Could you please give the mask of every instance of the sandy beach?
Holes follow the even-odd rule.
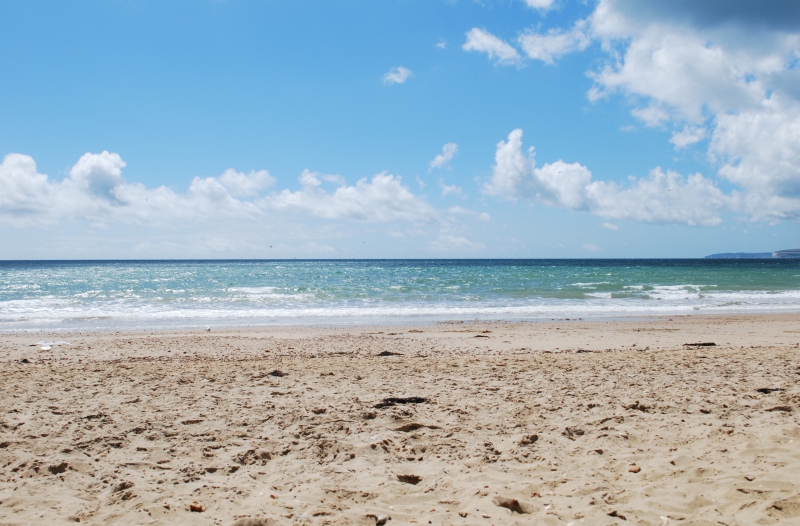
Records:
[[[3,334],[0,341],[0,524],[211,524],[248,526],[290,524],[452,524],[456,525],[545,524],[800,524],[800,315],[675,316],[619,321],[554,320],[547,323],[456,323],[408,327],[274,327],[222,330]]]

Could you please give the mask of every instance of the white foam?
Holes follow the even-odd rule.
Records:
[[[748,291],[744,292],[704,293],[701,298],[696,293],[686,300],[685,294],[667,295],[658,301],[644,297],[613,298],[611,293],[586,294],[592,299],[519,300],[514,303],[484,301],[397,302],[390,303],[373,298],[346,302],[293,302],[270,306],[226,302],[210,297],[196,298],[191,301],[169,301],[157,302],[117,300],[86,303],[54,298],[0,302],[0,329],[45,326],[144,325],[152,326],[176,324],[229,324],[254,323],[260,320],[290,320],[307,321],[344,318],[357,319],[417,318],[421,317],[448,318],[513,317],[519,318],[628,316],[690,313],[695,311],[716,312],[800,311],[800,291],[771,292]]]

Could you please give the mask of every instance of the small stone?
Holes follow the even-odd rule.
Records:
[[[419,483],[422,479],[422,477],[417,475],[411,474],[398,474],[397,477],[399,481],[409,484],[415,485]]]
[[[632,473],[638,473],[641,471],[641,467],[637,466],[633,466],[629,468],[628,471]]]
[[[385,514],[367,514],[367,517],[376,519],[376,526],[380,526],[385,525],[388,520],[391,520],[391,517]]]
[[[525,514],[530,513],[531,510],[525,504],[521,503],[516,499],[509,498],[498,496],[493,499],[493,503],[498,506],[508,509],[513,512],[521,514]]]
[[[55,474],[60,474],[64,473],[67,469],[69,465],[65,462],[61,462],[60,464],[51,466],[48,467],[48,471],[52,474],[57,475]]]
[[[765,410],[768,412],[792,412],[793,408],[790,406],[776,406]]]
[[[744,478],[748,481],[752,481],[756,478],[747,474]]]
[[[189,508],[191,512],[201,512],[205,511],[204,508],[203,504],[195,501],[196,502],[192,502],[189,506]]]
[[[562,434],[567,438],[574,441],[577,437],[585,435],[585,431],[577,427],[571,426],[566,428]]]

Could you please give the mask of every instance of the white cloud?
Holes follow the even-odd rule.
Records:
[[[519,42],[528,57],[550,63],[566,53],[583,50],[592,42],[598,43],[606,58],[588,74],[595,83],[586,95],[593,102],[618,94],[631,108],[631,114],[647,126],[673,130],[670,141],[676,150],[704,147],[719,176],[737,185],[738,190],[726,196],[718,193],[715,183],[701,176],[680,177],[670,172],[654,172],[648,177],[615,192],[643,192],[653,184],[677,184],[670,192],[692,187],[710,198],[709,204],[696,203],[709,213],[690,214],[681,206],[678,216],[696,224],[712,224],[719,219],[718,212],[726,207],[756,220],[800,219],[800,36],[800,15],[791,2],[776,2],[766,5],[750,2],[642,2],[630,0],[599,0],[591,16],[573,23],[570,29],[552,29],[545,33],[529,30],[520,32]],[[520,169],[505,171],[501,162],[485,190],[514,198],[535,194],[537,199],[573,208],[553,191],[569,187],[565,193],[590,208],[588,194],[580,192],[580,170],[572,184],[559,180],[556,188],[544,181],[548,165],[538,169],[519,151],[517,159],[505,162],[520,164]],[[636,216],[669,218],[664,209],[657,213],[646,213],[639,207]],[[510,45],[507,60],[519,61]]]
[[[429,171],[435,168],[445,167],[453,158],[457,152],[458,148],[456,143],[448,143],[443,146],[442,154],[437,154],[434,158],[429,164]]]
[[[592,75],[599,89],[605,92],[617,91],[641,97],[660,107],[664,112],[668,109],[672,117],[697,122],[704,120],[706,110],[717,113],[748,105],[758,99],[763,90],[760,82],[751,80],[748,75],[759,71],[773,73],[775,66],[774,57],[749,57],[744,52],[731,53],[718,44],[710,43],[707,37],[687,29],[667,27],[654,24],[641,31],[636,30],[626,36],[631,39],[620,61],[611,63]]]
[[[320,189],[319,174],[305,170],[299,178],[303,189],[293,192],[287,189],[277,194],[263,198],[259,203],[266,208],[278,210],[294,210],[314,216],[329,219],[344,219],[360,222],[383,222],[399,220],[418,222],[428,222],[436,219],[435,210],[426,202],[411,192],[402,183],[401,178],[384,172],[373,176],[371,180],[363,178],[357,182],[355,186],[340,186],[332,194]]]
[[[720,213],[726,210],[735,209],[737,205],[737,195],[725,195],[713,182],[700,174],[696,174],[685,177],[673,171],[664,172],[661,168],[656,168],[645,178],[631,178],[628,185],[622,187],[616,183],[599,181],[592,182],[586,189],[587,196],[586,209],[591,213],[607,219],[630,220],[657,223],[681,223],[693,226],[697,225],[712,226],[721,223]]]
[[[641,101],[631,113],[649,126],[671,124],[683,128],[670,138],[677,151],[699,143],[710,134],[708,152],[711,162],[720,162],[719,175],[742,188],[738,209],[754,219],[800,219],[800,102],[797,98],[795,65],[800,55],[800,34],[797,23],[786,24],[790,16],[777,4],[772,8],[750,9],[744,4],[734,3],[719,11],[704,3],[642,7],[626,0],[602,0],[590,18],[593,33],[611,55],[608,64],[592,76],[596,84],[589,98],[617,92]]]
[[[717,125],[712,135],[709,151],[713,158],[724,162],[719,171],[720,175],[745,190],[744,210],[757,219],[775,220],[800,218],[800,102],[775,94],[759,107],[736,113],[719,115],[716,120]]]
[[[444,197],[451,194],[458,197],[464,197],[462,188],[455,185],[446,185],[440,180],[439,185],[441,189],[441,193],[442,197]]]
[[[619,227],[615,224],[608,222],[604,222],[601,226],[606,229],[610,230],[615,231],[619,230]]]
[[[447,45],[446,41],[442,40],[441,40],[435,44],[435,47],[439,49],[446,49]]]
[[[590,252],[599,252],[603,250],[599,247],[595,245],[590,243],[587,243],[582,245],[582,249],[585,251]]]
[[[486,53],[490,59],[494,60],[498,63],[515,65],[521,63],[521,57],[515,48],[487,31],[478,28],[474,28],[466,33],[467,39],[461,48],[467,51],[474,51]]]
[[[527,155],[522,152],[522,129],[515,129],[508,135],[508,140],[498,143],[495,158],[495,164],[491,178],[484,186],[484,191],[491,195],[499,195],[512,200],[523,199],[537,200],[554,205],[577,209],[583,206],[585,199],[585,189],[591,179],[591,173],[587,168],[577,163],[569,164],[560,160],[551,164],[546,164],[541,168],[537,168],[532,147],[528,150]]]
[[[669,114],[661,107],[656,104],[647,105],[649,106],[636,108],[631,111],[631,114],[644,122],[647,127],[657,127],[668,121],[670,118]]]
[[[469,209],[456,205],[448,208],[448,213],[456,215],[460,215],[475,216],[480,220],[486,222],[491,222],[492,220],[491,216],[485,212],[479,213],[473,210]]]
[[[542,61],[549,64],[553,64],[555,59],[572,52],[584,50],[590,44],[591,40],[585,33],[586,21],[579,21],[571,30],[567,31],[552,29],[545,34],[541,34],[530,30],[524,33],[519,39],[520,45],[529,58]]]
[[[219,183],[233,196],[238,197],[246,197],[254,195],[260,191],[274,184],[275,180],[266,170],[254,171],[247,173],[238,172],[229,167],[218,179]]]
[[[547,10],[553,7],[554,0],[524,0],[529,7],[541,10]]]
[[[625,187],[613,182],[593,181],[589,169],[577,163],[568,164],[560,160],[537,169],[532,147],[525,155],[522,150],[522,130],[516,129],[509,134],[508,140],[498,143],[492,176],[483,188],[484,192],[511,200],[528,200],[573,210],[582,210],[607,219],[643,221],[657,223],[682,223],[690,225],[714,225],[720,222],[720,212],[737,206],[737,197],[725,195],[713,182],[698,174],[685,177],[670,171],[664,173],[660,168],[654,169],[646,179],[631,178]]]
[[[436,213],[429,204],[402,185],[400,178],[384,173],[374,176],[370,182],[363,178],[354,186],[346,186],[342,177],[316,174],[306,171],[299,177],[304,189],[294,192],[287,190],[267,197],[258,194],[275,182],[267,171],[237,172],[230,168],[218,177],[194,177],[186,193],[178,193],[164,186],[148,188],[141,184],[126,182],[121,173],[125,163],[117,153],[103,152],[99,154],[88,153],[82,156],[63,181],[51,181],[47,175],[38,173],[35,162],[29,155],[6,154],[0,166],[0,222],[17,226],[55,224],[63,220],[86,220],[96,224],[115,222],[132,224],[172,225],[178,222],[208,222],[231,218],[253,221],[263,218],[266,210],[294,210],[318,217],[368,222],[403,220],[421,222],[436,220]],[[333,193],[328,193],[320,188],[322,177],[339,185]]]
[[[140,223],[165,224],[175,220],[188,219],[203,221],[214,218],[229,217],[256,217],[262,212],[252,203],[235,199],[217,178],[194,178],[186,194],[179,194],[163,186],[149,189],[140,184],[127,183],[122,177],[121,170],[125,164],[117,153],[103,152],[99,154],[89,153],[82,156],[69,172],[69,176],[60,182],[52,181],[45,175],[37,172],[35,161],[29,156],[18,154],[6,155],[0,167],[0,184],[5,190],[0,198],[0,221],[20,226],[32,224],[53,224],[63,220],[85,219],[94,222],[119,221],[127,223]]]
[[[681,132],[673,132],[670,142],[674,144],[676,150],[680,150],[703,140],[706,136],[706,129],[702,127],[692,126],[686,125]]]
[[[90,194],[108,199],[114,199],[113,190],[123,183],[121,170],[126,164],[118,154],[105,151],[99,154],[85,153],[70,170],[71,181],[80,189]]]
[[[321,174],[317,173],[316,176],[320,179],[324,181],[332,183],[338,186],[343,186],[347,183],[343,176],[336,174]]]
[[[383,80],[384,84],[401,84],[407,81],[413,74],[411,70],[404,67],[397,67],[393,68],[383,76]]]
[[[485,245],[471,241],[464,237],[458,236],[451,234],[440,234],[437,240],[428,242],[428,249],[439,252],[468,251],[476,251],[484,249]]]

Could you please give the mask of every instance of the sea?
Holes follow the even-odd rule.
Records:
[[[303,325],[426,324],[480,320],[541,321],[570,318],[587,320],[714,313],[800,313],[800,259],[717,260],[703,259],[548,260],[542,259],[430,260],[240,260],[96,261],[0,261],[0,332],[51,330],[94,330],[241,327],[276,325]]]

